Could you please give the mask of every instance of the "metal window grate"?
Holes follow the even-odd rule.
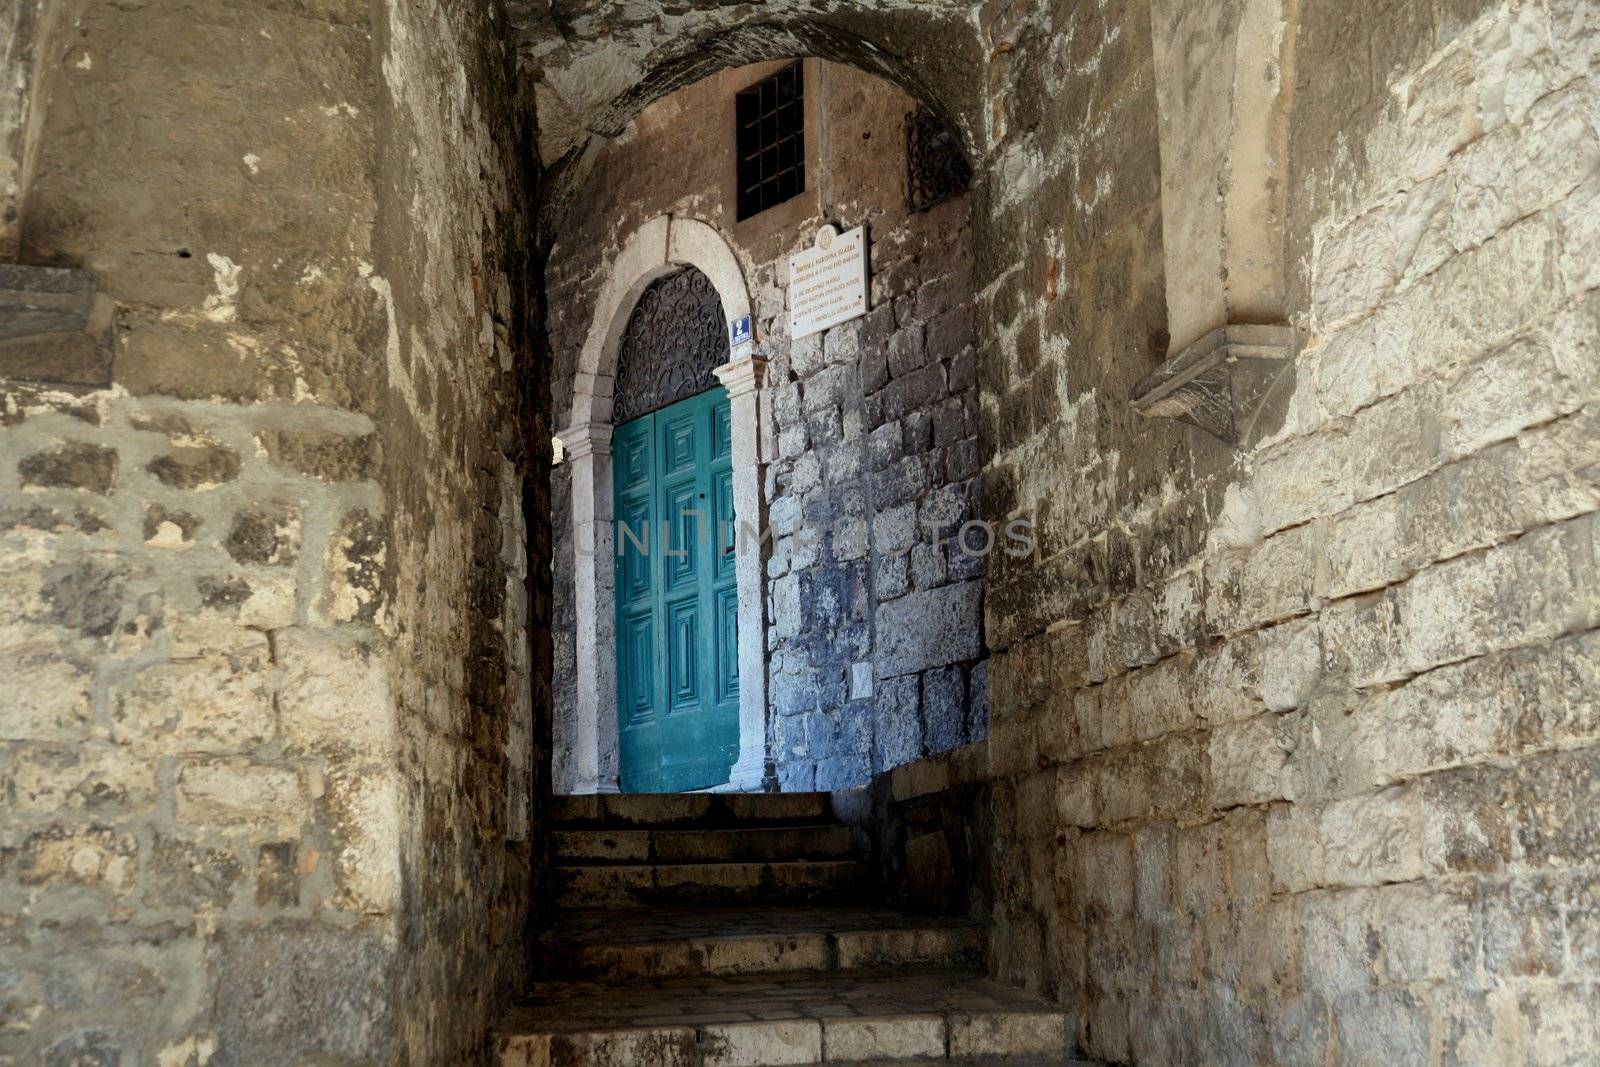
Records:
[[[736,97],[737,193],[737,219],[744,220],[802,193],[805,187],[804,103],[802,65],[797,63],[738,93]]]
[[[921,105],[906,114],[906,126],[908,179],[908,207],[913,212],[925,211],[937,204],[966,192],[970,184],[972,173],[951,131],[930,109]]]

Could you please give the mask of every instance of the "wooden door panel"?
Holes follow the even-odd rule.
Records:
[[[718,388],[626,424],[617,429],[614,513],[617,520],[618,685],[624,790],[633,791],[696,789],[723,783],[738,754],[737,595],[731,539],[736,531],[732,497],[730,411],[725,391]],[[623,522],[628,523],[632,536],[624,537]]]

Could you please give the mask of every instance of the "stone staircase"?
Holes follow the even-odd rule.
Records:
[[[559,919],[541,944],[540,983],[503,1020],[495,1035],[494,1060],[502,1067],[752,1067],[830,1063],[907,1064],[951,1060],[978,1065],[1065,1064],[1069,1037],[1065,1015],[1053,1005],[989,980],[983,970],[983,930],[966,919],[910,915],[875,905],[871,870],[862,860],[854,831],[835,818],[829,794],[683,794],[559,798],[555,815]]]

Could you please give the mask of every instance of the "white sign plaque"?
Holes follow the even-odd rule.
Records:
[[[859,226],[840,235],[831,224],[819,228],[814,246],[792,255],[789,260],[788,302],[791,339],[797,339],[864,315],[867,309],[867,252],[864,229]]]

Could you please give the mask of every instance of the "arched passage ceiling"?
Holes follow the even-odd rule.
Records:
[[[985,145],[982,101],[986,54],[969,3],[950,0],[786,0],[763,4],[720,4],[699,0],[673,3],[657,0],[507,0],[523,68],[535,87],[542,163],[550,170],[546,201],[560,204],[584,173],[586,153],[595,137],[616,137],[648,103],[719,70],[774,59],[814,56],[850,64],[890,79],[943,114],[972,158],[982,157]]]

